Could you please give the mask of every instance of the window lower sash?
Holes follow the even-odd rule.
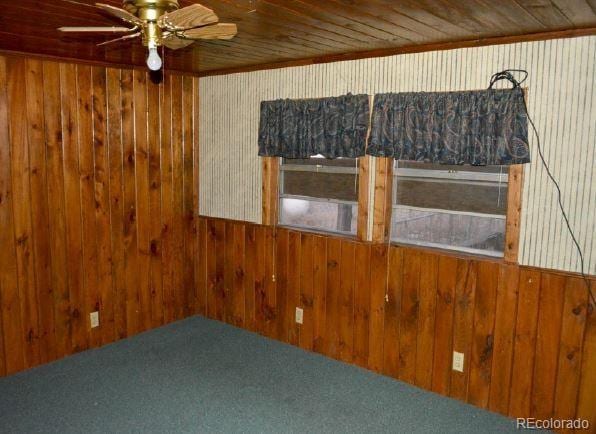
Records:
[[[460,212],[446,212],[442,210],[402,206],[392,206],[393,213],[390,230],[390,239],[401,243],[438,248],[495,257],[503,257],[505,221],[505,216]]]
[[[307,196],[285,195],[280,195],[279,202],[279,218],[278,223],[283,226],[294,228],[303,229],[315,232],[339,234],[346,236],[356,236],[356,227],[358,207],[357,202],[331,199],[320,199]],[[292,200],[299,201],[295,204],[296,210],[292,211],[284,207],[284,200]],[[306,204],[307,209],[299,209]],[[304,205],[299,205],[301,201]]]

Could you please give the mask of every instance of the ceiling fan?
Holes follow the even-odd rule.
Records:
[[[95,6],[75,1],[64,0],[71,3],[95,7],[125,22],[128,26],[94,27],[60,27],[58,31],[65,32],[123,33],[126,35],[98,44],[104,45],[134,38],[141,37],[143,45],[148,48],[147,66],[154,71],[161,69],[162,61],[157,50],[160,45],[172,49],[178,49],[183,48],[201,39],[232,39],[237,33],[236,24],[228,23],[218,23],[219,19],[212,10],[199,4],[194,4],[180,9],[178,0],[123,0],[123,7],[119,8],[108,4],[96,3]]]

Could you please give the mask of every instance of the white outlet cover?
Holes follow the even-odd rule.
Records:
[[[295,319],[296,323],[301,324],[303,324],[303,309],[298,307],[296,307]]]
[[[90,322],[91,328],[94,328],[99,326],[99,312],[97,311],[90,313]]]
[[[452,369],[459,372],[464,372],[464,354],[456,351],[454,351],[453,354],[453,358]]]

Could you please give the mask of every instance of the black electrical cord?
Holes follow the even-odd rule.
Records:
[[[560,187],[557,181],[554,177],[544,157],[539,135],[536,127],[529,113],[525,98],[523,98],[524,107],[526,115],[536,137],[538,153],[544,168],[548,176],[556,188],[558,197],[558,204],[567,227],[569,233],[578,252],[580,260],[580,272],[588,291],[593,306],[596,306],[596,300],[592,292],[590,282],[585,272],[585,266],[583,252],[572,229],[566,212],[562,202],[562,195]],[[519,69],[508,69],[503,71],[492,74],[490,82],[489,89],[491,89],[496,82],[502,80],[506,80],[513,84],[513,88],[520,88],[520,85],[528,78],[528,71]],[[514,72],[524,73],[524,77],[519,82],[513,75]]]

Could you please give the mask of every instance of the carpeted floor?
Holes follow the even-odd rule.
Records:
[[[513,421],[489,412],[409,386],[403,383],[229,326],[200,317],[193,317],[96,350],[86,352],[0,380],[0,433],[77,433],[122,432],[157,433],[182,432],[265,432],[272,433],[293,432],[312,433],[319,432],[488,433],[517,432]]]

